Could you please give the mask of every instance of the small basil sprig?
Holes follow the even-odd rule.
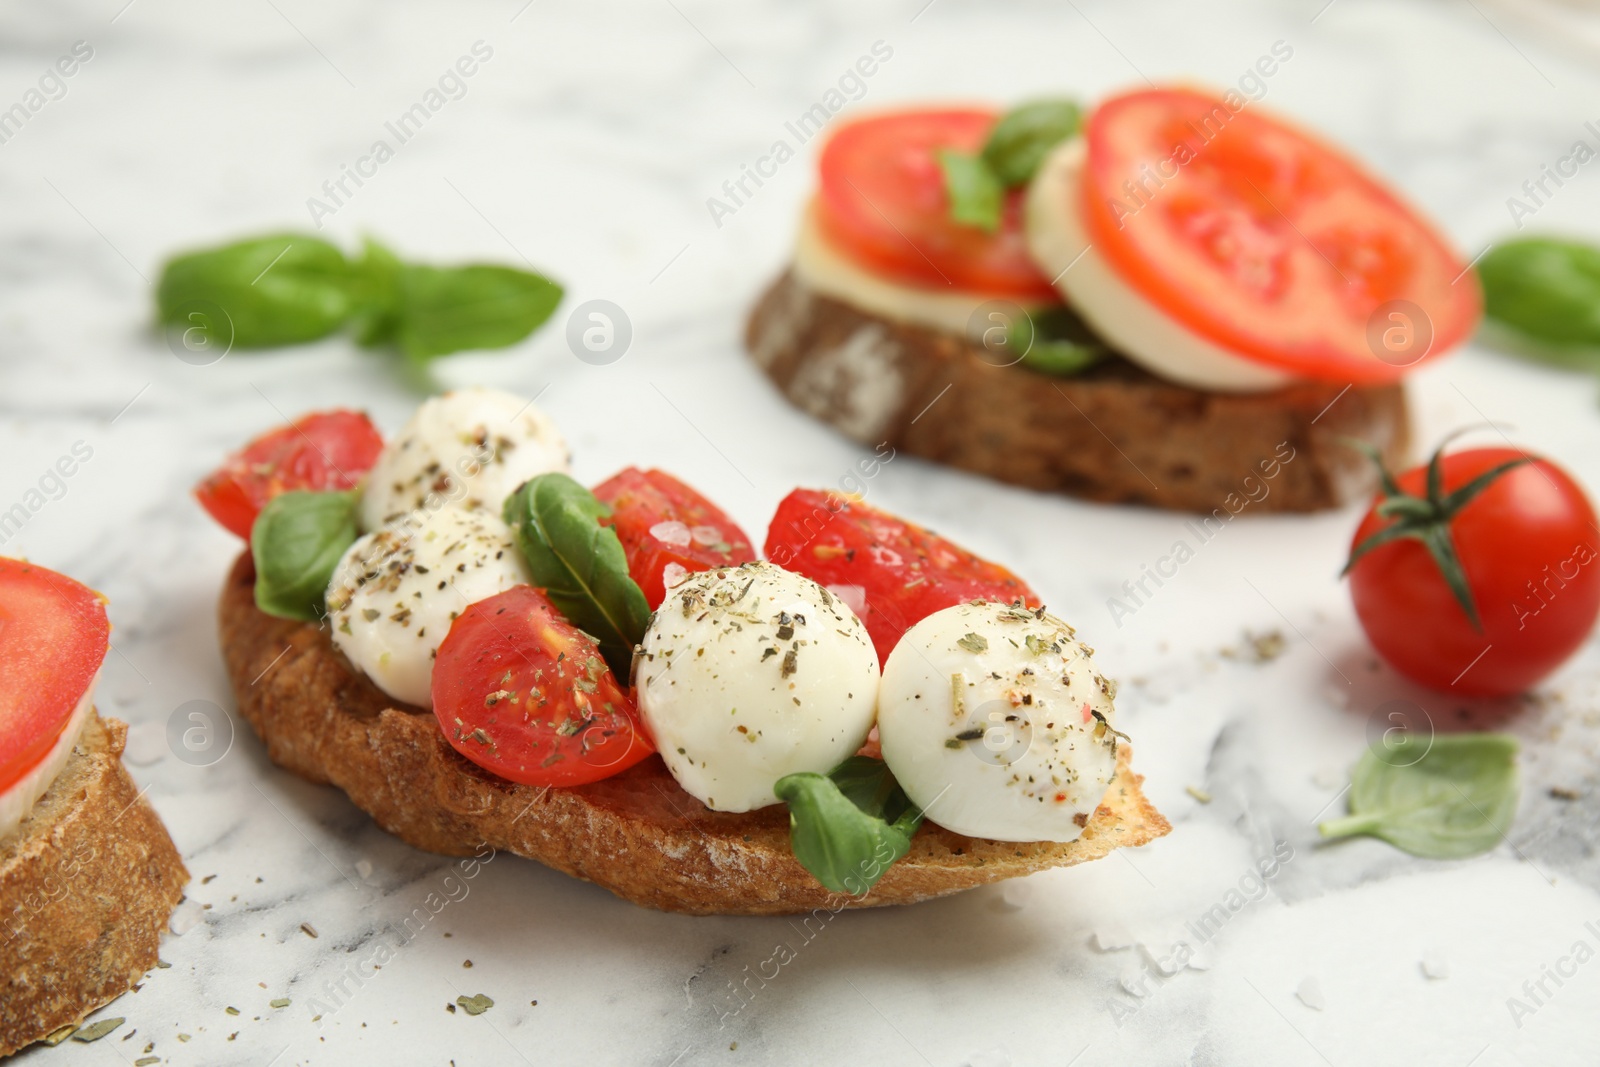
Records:
[[[1418,738],[1409,734],[1387,744],[1381,754],[1372,749],[1365,753],[1352,774],[1348,816],[1318,824],[1321,835],[1332,838],[1363,834],[1376,836],[1415,856],[1437,859],[1462,858],[1490,850],[1503,838],[1516,813],[1519,789],[1516,762],[1517,741],[1504,735],[1480,733]]]
[[[271,347],[317,340],[350,325],[362,345],[392,344],[410,358],[424,361],[461,350],[501,348],[518,342],[547,320],[562,299],[562,286],[540,274],[498,266],[438,267],[403,263],[386,248],[369,239],[361,258],[352,260],[333,244],[308,235],[283,233],[180,255],[165,264],[157,290],[157,312],[160,323],[187,328],[202,313],[218,343],[243,348]],[[215,321],[219,309],[226,321]]]
[[[1524,353],[1551,361],[1600,369],[1600,248],[1578,242],[1551,238],[1528,238],[1499,244],[1479,261],[1477,269],[1484,290],[1486,316],[1534,344]]]
[[[1025,103],[1005,113],[992,129],[982,149],[976,155],[945,149],[936,153],[951,204],[951,216],[957,221],[995,233],[1000,226],[1005,190],[1030,182],[1050,149],[1080,132],[1082,115],[1078,103],[1069,100],[1053,99]]]
[[[861,896],[867,892],[893,864],[906,854],[924,813],[913,806],[882,760],[854,755],[826,776],[812,772],[790,774],[776,782],[775,793],[790,809],[791,847],[798,861],[831,891]]]
[[[256,572],[254,595],[257,606],[269,615],[312,622],[324,616],[326,589],[341,557],[359,535],[355,515],[358,491],[290,491],[271,498],[253,523],[250,541]]]
[[[614,530],[598,522],[612,511],[589,490],[565,474],[551,472],[532,478],[507,498],[503,508],[504,519],[513,529],[517,546],[529,564],[533,585],[543,589],[554,606],[573,624],[596,639],[603,657],[617,678],[629,678],[633,649],[643,637],[651,615],[644,593],[629,575],[625,553]]]

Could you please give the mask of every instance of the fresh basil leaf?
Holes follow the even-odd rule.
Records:
[[[333,333],[345,323],[352,311],[351,266],[338,247],[311,236],[287,233],[246,240],[216,248],[179,255],[166,263],[157,287],[158,318],[164,324],[188,326],[187,316],[199,305],[213,304],[225,313],[231,325],[231,343],[242,348],[279,346],[313,341]]]
[[[551,316],[564,294],[560,285],[538,274],[501,266],[473,265],[446,268],[404,264],[398,270],[392,339],[409,358],[425,360],[463,350],[503,348],[522,340]]]
[[[1030,181],[1047,154],[1059,143],[1077,134],[1081,127],[1082,111],[1076,102],[1062,98],[1025,103],[1006,112],[992,130],[982,151],[982,158],[1005,187],[1025,184]]]
[[[1014,319],[1007,332],[1006,343],[1010,350],[1021,354],[1019,363],[1043,374],[1065,377],[1079,374],[1102,361],[1110,354],[1104,344],[1097,339],[1077,315],[1064,306],[1047,309]]]
[[[1353,771],[1349,797],[1350,815],[1319,824],[1321,835],[1331,838],[1362,834],[1378,837],[1407,852],[1425,858],[1460,858],[1486,852],[1502,840],[1514,817],[1518,803],[1517,742],[1506,735],[1479,733],[1419,738],[1408,733],[1379,751],[1369,749]]]
[[[355,515],[357,490],[323,492],[293,491],[280,494],[268,502],[253,524],[250,541],[256,572],[254,593],[257,606],[266,613],[280,617],[311,621],[323,617],[325,593],[339,560],[359,535]]]
[[[892,864],[904,856],[923,817],[898,786],[883,760],[853,755],[827,776],[811,772],[791,774],[777,781],[774,793],[787,803],[790,811],[791,847],[798,861],[829,890],[858,896],[866,893]]]
[[[858,755],[848,758],[828,775],[844,796],[863,811],[893,823],[902,818],[912,807],[911,802],[889,771],[885,762],[881,759]]]
[[[611,509],[586,488],[565,474],[550,472],[527,481],[507,499],[502,512],[531,571],[532,584],[544,590],[551,602],[572,624],[595,638],[609,667],[618,678],[628,679],[634,647],[642,640],[651,615],[644,594],[629,575],[625,554],[614,530],[597,521],[609,515]]]
[[[401,261],[392,251],[375,240],[367,237],[364,242],[363,255],[354,266],[354,309],[351,319],[357,343],[369,347],[393,342],[399,318]]]
[[[1082,127],[1082,111],[1076,102],[1063,99],[1031,101],[1009,110],[996,122],[979,154],[974,156],[947,148],[936,153],[951,206],[952,219],[993,232],[1000,228],[1005,190],[1029,183],[1048,153],[1061,142],[1076,135]]]
[[[943,148],[936,155],[943,174],[945,189],[951,203],[951,217],[958,222],[978,227],[989,232],[996,232],[1000,226],[1004,192],[1003,184],[981,157]]]
[[[1079,374],[1100,362],[1108,354],[1103,347],[1062,340],[1039,340],[1023,355],[1022,364],[1042,373],[1054,376],[1067,377]]]
[[[1573,241],[1544,238],[1530,238],[1499,244],[1479,261],[1477,268],[1484,292],[1486,315],[1537,343],[1559,347],[1600,346],[1600,248]],[[1599,356],[1589,364],[1600,363]]]

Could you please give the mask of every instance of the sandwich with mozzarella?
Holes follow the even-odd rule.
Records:
[[[1243,511],[1310,511],[1362,499],[1375,489],[1372,465],[1349,441],[1361,442],[1395,464],[1409,440],[1404,378],[1468,338],[1481,314],[1476,275],[1421,214],[1345,154],[1238,95],[1153,87],[1110,97],[1084,115],[1073,101],[1044,99],[1015,108],[929,107],[866,115],[837,128],[820,151],[817,190],[804,211],[791,262],[750,314],[746,341],[753,358],[794,404],[867,446],[887,446],[1030,488],[1230,516]]]
[[[235,520],[234,502],[251,500],[250,545],[226,580],[219,609],[222,650],[240,707],[276,762],[312,780],[337,785],[384,827],[417,847],[459,857],[509,851],[590,881],[642,906],[693,913],[779,914],[910,903],[1144,844],[1170,829],[1144,796],[1114,709],[1115,685],[1096,669],[1092,650],[1018,576],[926,530],[843,494],[796,489],[778,504],[762,552],[726,512],[670,473],[630,467],[589,488],[570,476],[565,441],[528,400],[478,388],[427,400],[397,437],[370,450],[355,446],[381,436],[359,412],[319,412],[246,445],[198,488],[202,504]],[[370,456],[334,470],[324,455]]]

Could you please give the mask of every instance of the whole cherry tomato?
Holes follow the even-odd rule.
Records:
[[[1471,696],[1498,696],[1523,692],[1551,673],[1585,641],[1600,613],[1600,533],[1593,508],[1581,487],[1557,465],[1509,448],[1478,448],[1434,457],[1430,463],[1385,480],[1385,486],[1355,533],[1348,573],[1356,613],[1377,651],[1400,672],[1431,689]]]

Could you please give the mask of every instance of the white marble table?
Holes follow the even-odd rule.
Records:
[[[1581,940],[1600,948],[1595,757],[1600,727],[1600,659],[1592,646],[1530,701],[1474,710],[1525,741],[1523,809],[1507,844],[1470,862],[1424,863],[1369,839],[1319,847],[1312,822],[1336,797],[1382,701],[1413,698],[1447,722],[1459,706],[1409,689],[1370,656],[1336,575],[1355,515],[1242,519],[1211,542],[1137,615],[1113,625],[1106,598],[1180,536],[1183,517],[1039,497],[897,458],[869,485],[869,497],[1017,567],[1099,647],[1150,794],[1175,824],[1173,835],[1142,851],[913,909],[842,915],[808,942],[789,921],[661,916],[512,856],[495,858],[411,940],[400,921],[447,885],[448,863],[397,843],[334,792],[275,770],[243,724],[224,758],[194,767],[168,751],[167,721],[188,700],[232,707],[213,632],[214,595],[238,546],[189,500],[188,486],[242,438],[312,406],[362,405],[393,430],[425,389],[479,381],[535,393],[572,439],[584,479],[644,460],[680,472],[758,532],[788,487],[837,482],[858,452],[784,404],[740,355],[741,313],[785,257],[815,143],[717,221],[706,206],[879,40],[893,50],[851,108],[931,97],[1004,99],[1063,90],[1088,97],[1150,77],[1231,84],[1278,39],[1293,46],[1266,99],[1350,146],[1433,211],[1469,255],[1510,229],[1505,200],[1600,117],[1595,57],[1485,1],[1190,4],[980,4],[974,0],[718,5],[699,0],[482,3],[102,0],[9,7],[0,17],[0,109],[11,106],[81,39],[94,53],[0,148],[0,455],[0,507],[9,507],[80,440],[94,455],[3,549],[74,574],[110,595],[116,649],[100,681],[100,707],[133,723],[132,769],[171,829],[196,879],[162,969],[111,1010],[128,1022],[100,1043],[31,1051],[25,1063],[116,1065],[150,1054],[174,1064],[907,1064],[1500,1065],[1593,1063],[1600,964],[1583,966],[1517,1026],[1506,1004]],[[636,336],[620,363],[592,367],[572,357],[559,322],[511,353],[454,358],[421,383],[343,340],[192,367],[149,330],[150,279],[175,247],[312,221],[308,205],[478,41],[493,54],[426,125],[322,220],[324,233],[351,244],[370,231],[417,258],[531,260],[569,283],[569,304],[605,297],[627,309]],[[1600,488],[1600,416],[1593,382],[1467,350],[1413,382],[1423,439],[1489,417]],[[1159,961],[1274,848],[1292,857],[1208,938],[1197,968],[1164,975]],[[1596,174],[1584,173],[1538,212],[1537,226],[1600,233]],[[1284,654],[1261,664],[1242,654],[1245,632],[1284,634]],[[480,992],[496,1005],[475,1018],[445,1005]],[[743,1010],[732,987],[765,970]],[[774,977],[768,960],[781,942],[796,954]],[[376,946],[402,943],[375,973]]]

